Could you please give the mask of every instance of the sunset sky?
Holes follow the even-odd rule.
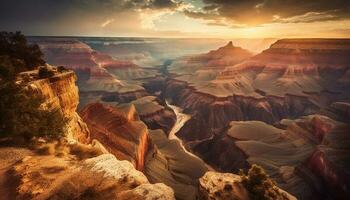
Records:
[[[27,35],[105,36],[176,37],[205,37],[228,38],[258,38],[313,37],[350,37],[350,0],[0,0],[0,31],[13,31],[20,30]]]

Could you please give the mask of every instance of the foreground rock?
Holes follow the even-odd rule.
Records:
[[[12,190],[16,194],[12,194],[12,198],[21,199],[33,199],[37,200],[44,199],[124,199],[165,199],[163,200],[174,199],[173,190],[163,184],[150,184],[145,176],[140,172],[136,170],[130,162],[126,161],[120,161],[110,154],[102,154],[100,149],[82,145],[65,146],[57,145],[49,153],[39,154],[35,152],[31,153],[20,161],[9,167],[10,171],[7,178],[7,183],[15,183]],[[4,150],[0,147],[0,152]]]

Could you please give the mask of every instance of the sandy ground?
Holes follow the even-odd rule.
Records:
[[[33,155],[33,152],[27,148],[13,147],[2,144],[0,144],[0,199],[8,200],[13,199],[15,199],[16,189],[16,184],[17,186],[16,180],[12,178],[10,180],[11,167],[17,162],[21,160],[25,157],[28,156]]]

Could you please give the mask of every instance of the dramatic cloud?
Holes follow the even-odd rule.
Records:
[[[0,0],[0,30],[9,31],[21,31],[28,35],[73,35],[96,36],[125,36],[172,37],[307,37],[348,37],[349,33],[346,27],[350,27],[350,0]]]
[[[350,19],[350,0],[203,0],[204,6],[201,10],[192,11],[190,10],[185,11],[185,14],[190,17],[200,18],[208,21],[214,24],[213,20],[222,24],[225,20],[225,24],[237,26],[239,23],[243,26],[253,26],[271,23],[297,23],[321,21],[331,20]]]
[[[115,32],[117,27],[117,33],[141,31],[136,29],[142,29],[144,21],[150,24],[164,13],[168,13],[183,8],[183,3],[176,0],[1,0],[0,5],[0,28],[3,30],[12,30],[10,31],[21,30],[33,34],[45,34],[45,32],[58,35],[63,33],[68,34],[73,34],[77,32],[87,32],[90,34],[99,34],[103,32]]]

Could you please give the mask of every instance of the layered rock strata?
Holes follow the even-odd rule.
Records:
[[[110,153],[114,154],[118,159],[127,160],[133,163],[138,170],[144,170],[145,158],[147,152],[149,143],[147,126],[140,120],[135,108],[133,105],[127,105],[116,107],[115,106],[98,103],[92,103],[85,107],[80,113],[81,116],[88,126],[91,133],[91,138],[96,139],[102,143]]]
[[[212,140],[195,145],[194,151],[203,157],[206,162],[224,171],[234,171],[255,164],[262,166],[266,171],[278,184],[282,188],[296,196],[300,199],[308,199],[313,198],[324,199],[331,197],[339,199],[343,196],[349,196],[348,167],[349,160],[346,155],[349,150],[347,145],[349,138],[347,135],[350,129],[349,125],[339,122],[334,121],[327,117],[318,115],[311,115],[297,120],[281,120],[278,128],[259,121],[232,121],[229,128],[216,136]],[[229,159],[220,159],[225,157]]]
[[[153,96],[146,96],[141,98],[140,98],[131,102],[130,103],[134,105],[140,118],[148,127],[148,128],[153,130],[158,129],[162,129],[165,133],[169,133],[169,132],[172,128],[176,120],[176,117],[174,112],[160,101],[157,97]]]
[[[60,154],[60,156],[47,154],[38,154],[34,152],[13,164],[8,166],[9,172],[6,178],[7,182],[12,184],[7,185],[9,194],[11,198],[22,199],[33,199],[37,200],[50,199],[111,199],[161,199],[166,200],[175,199],[172,189],[162,183],[154,184],[150,184],[145,175],[135,169],[130,162],[117,160],[114,155],[97,153],[99,149],[93,149],[92,147],[80,145],[78,152],[77,147],[71,146],[59,147],[75,153],[70,153]],[[95,151],[97,154],[90,154]],[[0,148],[1,153],[4,148]]]
[[[185,152],[180,145],[179,141],[175,140],[169,140],[166,135],[162,130],[158,129],[159,130],[151,130],[150,135],[152,146],[147,156],[144,173],[152,183],[163,183],[173,188],[176,198],[182,200],[192,200],[197,198],[198,194],[198,179],[203,176],[208,169],[205,163],[201,160]]]
[[[68,137],[71,137],[76,140],[83,143],[90,143],[90,134],[86,124],[85,124],[76,111],[79,103],[78,87],[75,85],[76,77],[73,71],[66,71],[64,72],[55,74],[53,77],[42,79],[36,79],[27,83],[27,90],[33,95],[38,95],[43,96],[45,101],[43,107],[47,107],[50,109],[57,109],[61,111],[68,121],[66,126],[67,130]],[[36,77],[37,71],[26,72],[26,74],[30,76],[32,75]]]

